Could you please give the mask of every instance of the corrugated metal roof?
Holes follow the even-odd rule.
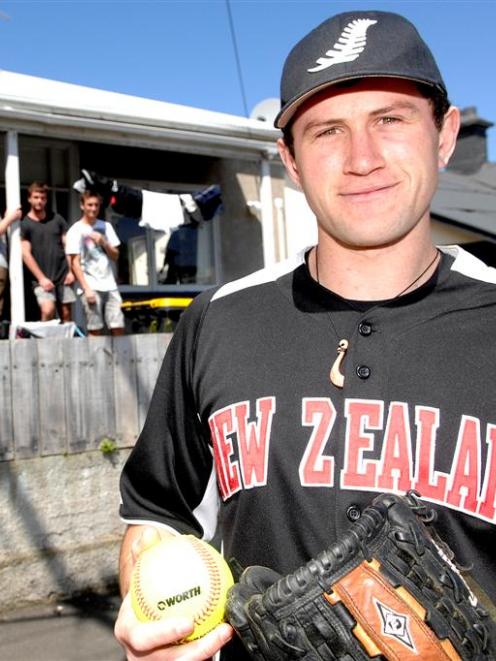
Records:
[[[448,170],[440,174],[439,185],[431,207],[433,215],[488,235],[496,237],[496,163],[485,163],[479,171],[471,175],[460,174]]]

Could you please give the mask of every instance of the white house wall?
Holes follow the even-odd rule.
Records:
[[[304,196],[288,177],[286,176],[284,194],[284,208],[287,242],[287,250],[290,257],[306,247],[316,244],[317,240],[317,225],[315,216],[308,205]]]
[[[485,237],[480,234],[439,221],[433,220],[431,225],[432,231],[433,241],[435,245],[445,245],[469,243],[470,242],[485,240]]]

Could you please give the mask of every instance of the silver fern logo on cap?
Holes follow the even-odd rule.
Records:
[[[318,66],[307,70],[311,73],[321,71],[336,64],[354,61],[362,53],[365,48],[367,39],[367,29],[378,22],[376,20],[366,19],[355,19],[349,23],[344,29],[339,38],[332,48],[325,53],[325,57],[321,57],[316,60]]]

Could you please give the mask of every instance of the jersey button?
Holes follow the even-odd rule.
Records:
[[[369,378],[371,374],[371,371],[369,367],[365,365],[358,365],[356,369],[356,373],[359,378],[363,380],[365,380]]]
[[[348,507],[346,514],[349,520],[353,522],[357,521],[361,516],[361,512],[360,508],[356,505],[352,505]]]
[[[370,323],[365,321],[360,323],[358,328],[359,332],[362,336],[367,337],[371,335],[372,331],[372,327]]]

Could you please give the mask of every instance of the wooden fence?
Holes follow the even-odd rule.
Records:
[[[24,339],[0,342],[0,461],[39,456],[80,452],[96,449],[104,438],[111,438],[120,448],[133,445],[142,426],[159,369],[171,335],[158,333],[115,337]]]

